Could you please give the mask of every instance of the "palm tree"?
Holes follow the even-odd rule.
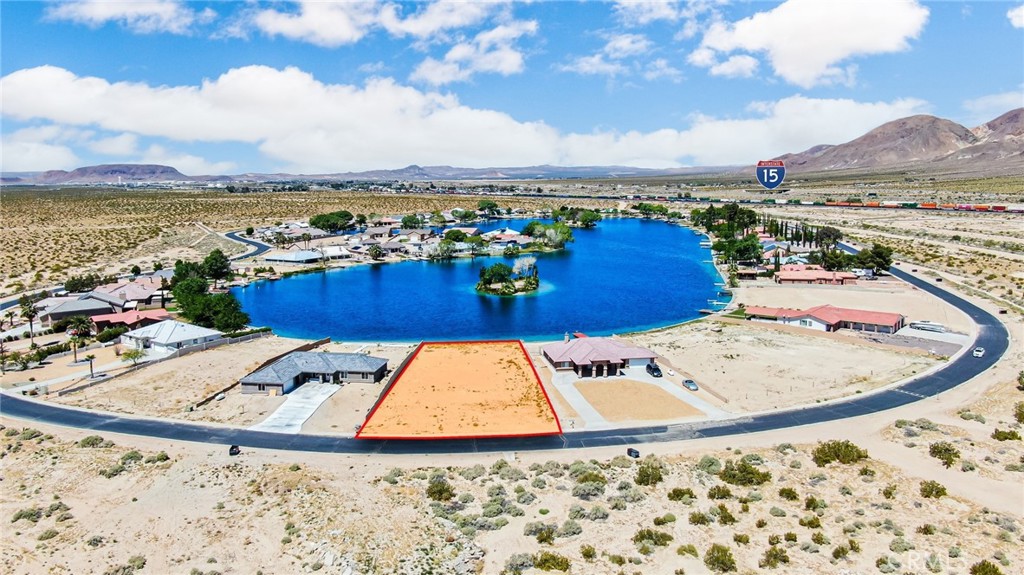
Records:
[[[308,233],[304,233],[301,235],[301,239],[304,243],[304,246],[306,250],[308,250],[311,239],[311,235]]]
[[[68,341],[72,346],[74,361],[74,363],[78,363],[77,351],[79,347],[83,340],[79,336],[75,335],[70,337],[69,337]]]
[[[8,310],[5,314],[6,317],[8,322],[9,326],[13,328],[14,325],[13,320],[15,313],[13,310]]]
[[[92,329],[92,322],[88,317],[80,315],[69,318],[69,328],[73,330],[76,336],[85,337],[90,336]]]
[[[34,302],[27,300],[21,304],[21,316],[29,321],[30,346],[35,347],[34,340],[34,320],[38,315],[39,311],[35,307]]]
[[[89,354],[85,356],[85,358],[89,363],[90,371],[90,379],[94,377],[93,362],[96,358],[97,357],[93,354]]]

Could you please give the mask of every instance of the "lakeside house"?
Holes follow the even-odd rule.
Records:
[[[386,376],[388,360],[363,354],[318,352],[292,352],[251,373],[240,380],[242,394],[264,394],[273,396],[287,394],[304,383],[313,382],[342,384],[349,383],[375,383],[380,381]]]
[[[775,274],[774,278],[776,283],[785,284],[807,284],[830,285],[856,285],[858,276],[850,272],[836,271],[826,271],[822,269],[787,270],[783,269]]]
[[[126,327],[130,329],[137,329],[166,320],[171,319],[170,314],[164,309],[157,308],[157,309],[138,311],[135,310],[119,313],[95,315],[91,317],[94,327],[94,332],[97,333],[111,327]]]
[[[102,300],[84,295],[79,296],[57,297],[46,298],[35,304],[36,309],[40,310],[38,315],[39,325],[46,327],[52,327],[54,323],[62,319],[75,316],[83,316],[90,317],[94,315],[107,314],[124,311],[125,307],[115,307],[114,303],[121,304],[126,303],[119,300],[112,302]]]
[[[151,349],[162,352],[170,352],[223,339],[223,332],[173,320],[166,320],[142,328],[127,332],[121,336],[121,343],[136,349]]]
[[[314,263],[322,260],[323,256],[319,251],[309,250],[298,250],[296,251],[273,254],[263,257],[264,261],[269,262],[291,264],[301,264]]]
[[[621,340],[597,337],[582,337],[546,345],[542,349],[543,355],[557,371],[571,370],[581,377],[617,376],[625,367],[642,367],[654,362],[657,355],[652,351]]]
[[[784,308],[749,306],[743,308],[747,319],[752,321],[793,325],[826,332],[832,332],[842,329],[891,334],[904,327],[906,320],[905,316],[895,313],[843,308],[826,304],[804,310]]]

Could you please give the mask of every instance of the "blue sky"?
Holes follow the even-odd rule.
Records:
[[[783,2],[707,0],[646,2],[183,2],[176,0],[142,2],[89,0],[44,2],[0,1],[3,172],[66,169],[98,163],[163,163],[189,174],[264,172],[325,173],[402,167],[410,164],[484,167],[544,164],[658,167],[746,164],[823,143],[839,144],[890,120],[922,112],[974,127],[1024,103],[1024,5],[1020,2],[923,2],[911,0],[787,0]]]

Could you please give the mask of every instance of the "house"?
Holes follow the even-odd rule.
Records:
[[[263,261],[291,264],[306,264],[320,261],[323,257],[319,251],[309,250],[300,250],[292,252],[287,252],[265,256]]]
[[[163,292],[164,283],[159,277],[149,276],[142,276],[133,279],[97,286],[91,293],[104,294],[115,297],[123,301],[136,302],[136,307],[141,308],[147,306],[159,305]]]
[[[905,326],[906,317],[896,313],[872,311],[838,307],[826,304],[810,308],[806,310],[752,306],[744,308],[747,320],[792,325],[828,332],[844,329],[891,334]]]
[[[95,315],[91,317],[94,327],[94,331],[97,333],[111,327],[118,327],[122,326],[132,329],[136,329],[157,323],[171,318],[170,314],[165,309],[153,309],[142,311],[130,311],[119,313]]]
[[[654,362],[656,356],[654,352],[618,339],[594,337],[584,337],[550,344],[543,347],[541,352],[557,371],[572,370],[581,377],[615,376],[626,367],[642,367]]]
[[[406,245],[396,240],[392,240],[381,244],[381,248],[388,254],[395,254],[404,252],[408,251]]]
[[[783,269],[783,270],[775,274],[774,278],[777,283],[784,284],[811,284],[834,285],[856,285],[857,276],[853,273],[837,271],[813,270],[792,271]]]
[[[398,235],[400,241],[403,240],[415,243],[420,243],[434,235],[433,231],[428,229],[410,229],[406,230],[401,230]]]
[[[162,352],[170,352],[222,339],[222,332],[173,320],[167,320],[122,334],[121,343],[136,349],[151,349]]]
[[[372,239],[385,240],[391,236],[394,228],[391,226],[379,226],[375,227],[369,227],[363,232],[362,236],[367,239]]]
[[[387,359],[353,353],[293,352],[251,373],[240,380],[242,394],[266,394],[274,396],[288,393],[304,383],[312,381],[326,383],[377,383],[385,377],[387,369]]]
[[[466,236],[477,236],[481,234],[480,230],[475,227],[454,227],[446,230],[445,229],[445,233],[455,230],[460,231],[466,234]]]
[[[108,314],[114,311],[112,304],[108,302],[82,296],[73,296],[61,298],[47,298],[39,303],[44,305],[38,315],[39,324],[46,327],[52,327],[53,323],[62,319],[75,316],[84,316],[88,317],[99,314]],[[37,305],[37,309],[42,306]]]

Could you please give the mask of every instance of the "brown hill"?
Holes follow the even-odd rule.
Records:
[[[98,183],[110,183],[190,181],[194,178],[186,176],[173,167],[160,165],[134,164],[109,164],[77,168],[69,172],[62,170],[47,171],[35,178],[36,183],[47,184],[81,183],[85,184]]]
[[[792,170],[802,172],[829,172],[839,170],[862,171],[875,171],[891,169],[925,169],[940,172],[975,172],[1014,173],[1024,169],[1024,109],[1016,109],[972,130],[951,121],[927,115],[918,115],[889,122],[852,141],[835,146],[819,145],[798,154],[789,154],[778,157]]]

